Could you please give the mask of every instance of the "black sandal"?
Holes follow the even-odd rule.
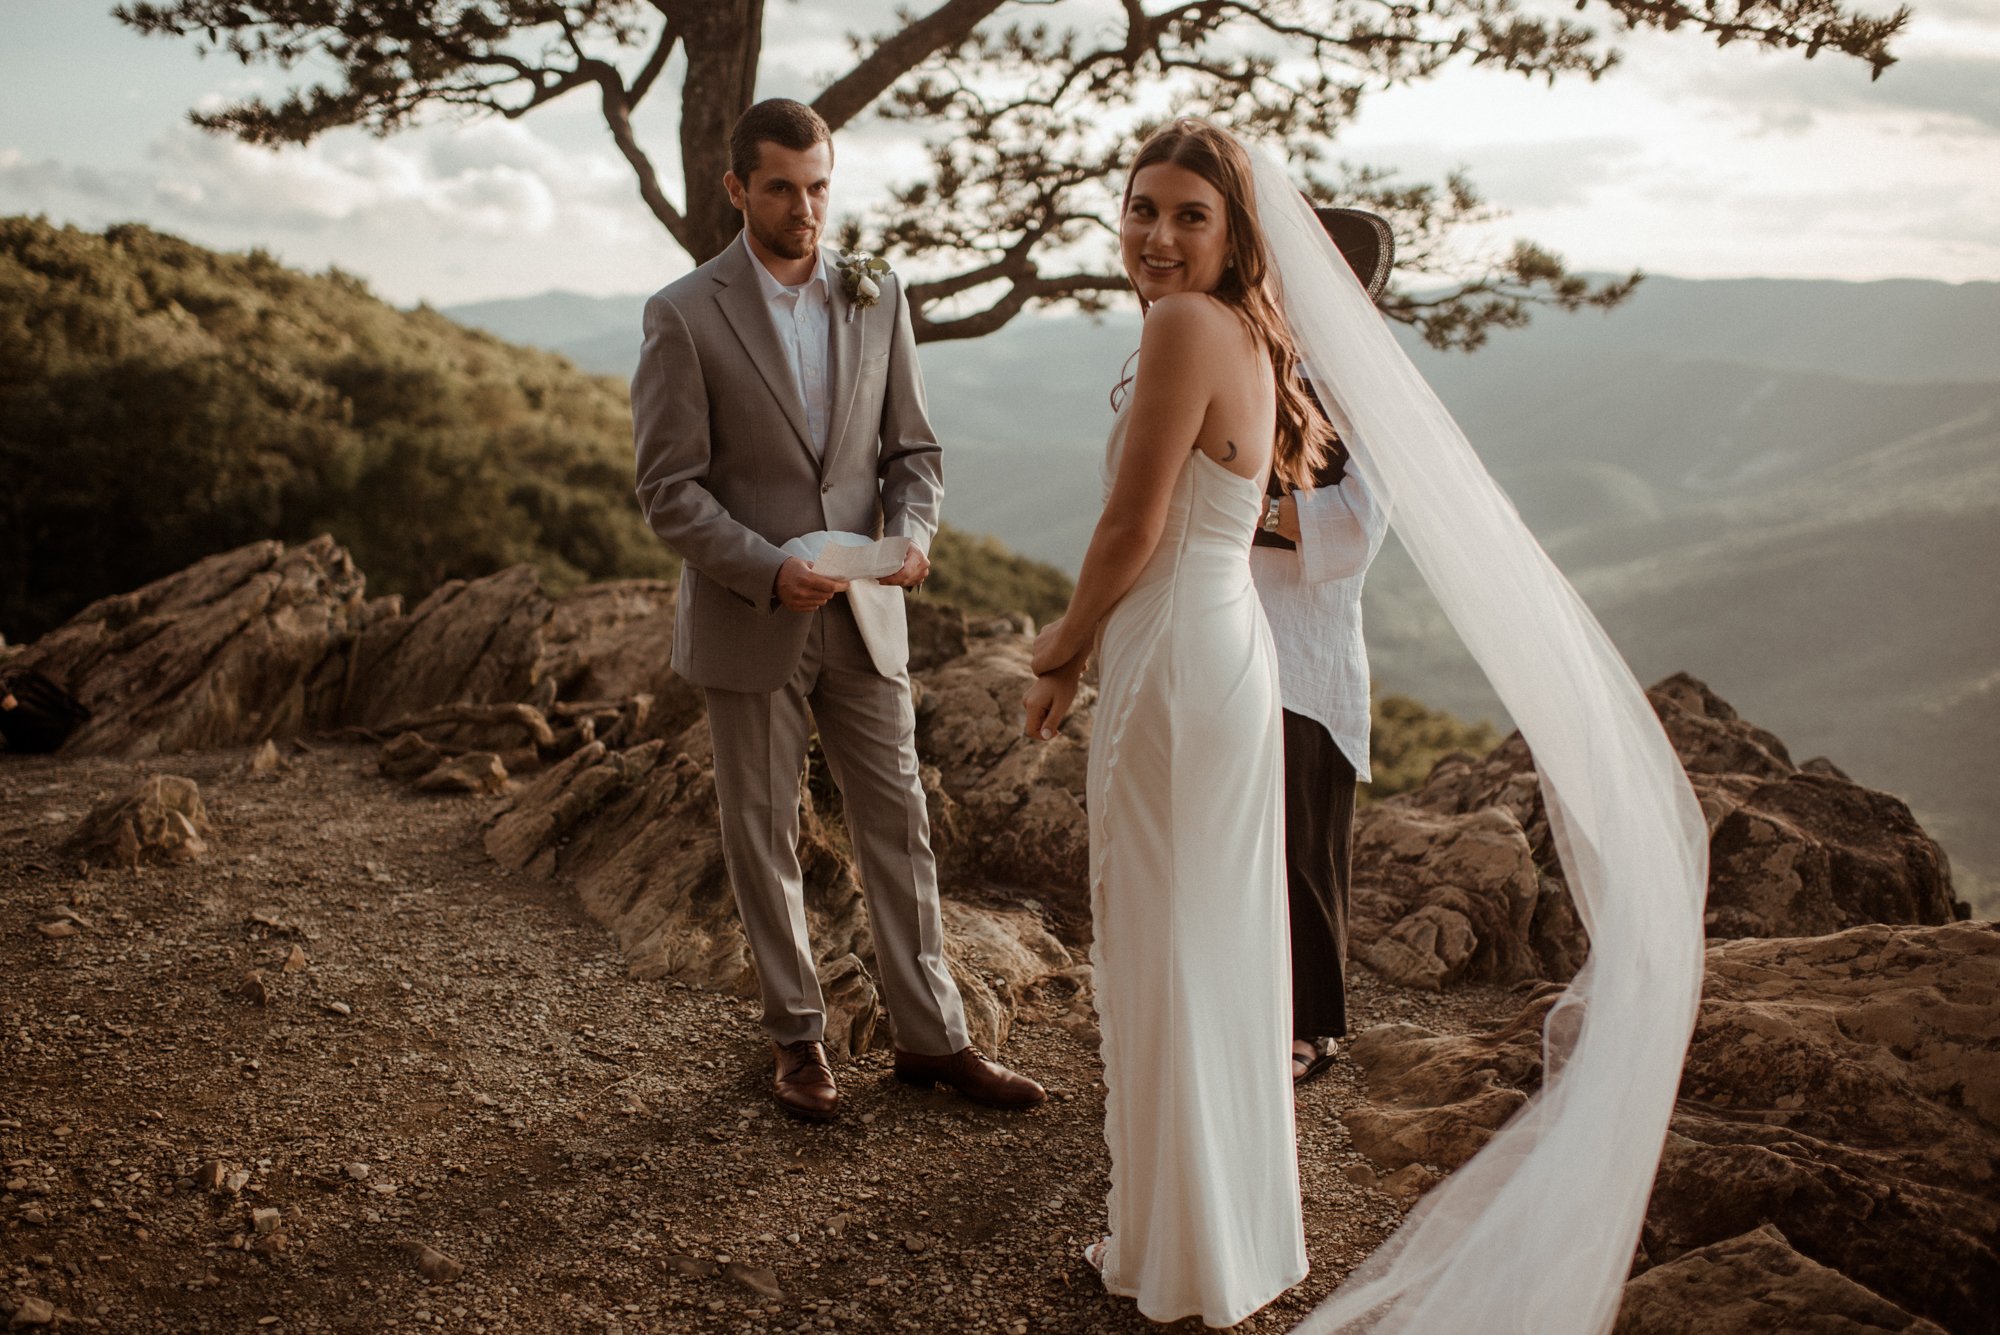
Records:
[[[1305,1085],[1326,1072],[1336,1059],[1338,1048],[1337,1040],[1326,1037],[1311,1039],[1312,1056],[1308,1059],[1304,1057],[1294,1048],[1291,1058],[1295,1068],[1293,1078],[1295,1088]],[[1298,1069],[1300,1063],[1304,1063],[1302,1070]]]

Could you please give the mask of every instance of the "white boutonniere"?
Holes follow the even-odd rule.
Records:
[[[879,276],[888,274],[890,267],[887,261],[865,252],[843,252],[836,265],[845,291],[850,299],[847,322],[853,321],[855,309],[866,309],[878,303],[882,294]]]

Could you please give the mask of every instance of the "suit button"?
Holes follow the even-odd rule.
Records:
[[[822,484],[821,490],[820,488],[822,494],[829,494],[832,489],[831,483]]]

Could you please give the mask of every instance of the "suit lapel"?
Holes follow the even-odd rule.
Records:
[[[829,429],[822,474],[829,470],[844,438],[846,424],[855,400],[862,343],[867,326],[868,310],[854,308],[837,267],[837,256],[829,254],[825,260],[829,287]]]
[[[810,459],[813,455],[805,409],[797,384],[781,345],[759,281],[751,266],[755,263],[740,238],[731,242],[714,274],[717,304],[794,430],[798,442]]]

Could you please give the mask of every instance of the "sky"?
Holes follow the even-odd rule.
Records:
[[[1538,84],[1500,72],[1459,66],[1426,84],[1371,94],[1330,154],[1425,180],[1462,167],[1507,215],[1463,244],[1496,251],[1517,235],[1549,245],[1578,269],[1701,277],[1931,278],[1953,282],[2000,278],[2000,0],[1913,0],[1916,20],[1892,49],[1902,58],[1874,84],[1858,61],[1714,45],[1689,33],[1623,35],[1624,64],[1596,83]],[[91,229],[134,220],[222,249],[261,247],[302,268],[341,267],[397,303],[445,305],[560,289],[608,296],[653,290],[690,264],[648,214],[588,95],[563,100],[517,121],[444,119],[386,139],[346,130],[282,152],[256,149],[193,128],[188,109],[287,86],[283,72],[197,54],[192,41],[141,37],[110,18],[110,0],[0,0],[0,214],[33,213]],[[895,0],[772,0],[758,94],[809,97],[850,63],[846,34],[880,30]],[[900,127],[861,123],[841,133],[835,212],[863,208],[921,165],[919,144]],[[672,180],[676,131],[670,99],[641,108],[637,129]],[[1093,0],[1069,0],[1030,17],[1089,16]]]

